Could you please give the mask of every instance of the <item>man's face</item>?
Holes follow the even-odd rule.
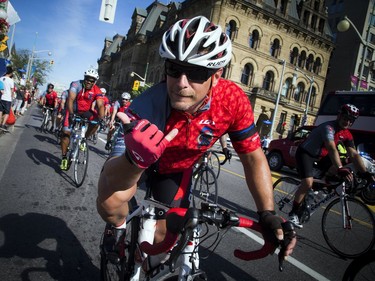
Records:
[[[351,127],[355,120],[355,118],[349,115],[345,114],[339,114],[338,119],[338,123],[340,128],[345,129],[349,129],[347,128]]]
[[[122,105],[126,105],[129,100],[130,99],[122,98]]]
[[[222,69],[216,70],[207,69],[203,67],[189,65],[172,62],[167,60],[165,64],[165,69],[167,76],[167,85],[168,93],[171,103],[172,108],[190,113],[194,113],[200,106],[210,90],[211,86],[215,86],[222,73]]]
[[[84,86],[86,90],[90,90],[92,88],[96,81],[93,77],[86,76],[84,80]]]

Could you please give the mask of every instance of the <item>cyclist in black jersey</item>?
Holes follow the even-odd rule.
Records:
[[[330,158],[332,164],[327,173],[334,175],[341,174],[349,180],[353,179],[352,178],[351,170],[342,166],[346,163],[342,163],[337,146],[339,143],[345,146],[348,155],[350,159],[354,164],[357,170],[362,173],[366,173],[366,169],[360,157],[355,148],[353,137],[349,130],[352,125],[359,115],[359,110],[356,106],[349,104],[344,104],[341,107],[336,120],[326,122],[320,125],[312,131],[304,142],[300,144],[296,152],[296,161],[299,174],[301,178],[301,185],[295,194],[292,210],[289,214],[289,219],[297,228],[303,228],[298,216],[301,204],[309,189],[311,189],[313,184],[313,168],[314,162],[319,162],[326,157]]]

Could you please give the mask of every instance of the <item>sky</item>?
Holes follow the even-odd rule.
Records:
[[[35,51],[35,58],[53,60],[52,70],[47,79],[47,83],[54,83],[56,89],[66,89],[72,81],[83,79],[84,72],[93,65],[97,69],[97,60],[100,58],[106,36],[112,38],[115,34],[126,35],[130,27],[132,14],[135,8],[146,8],[155,0],[118,0],[113,24],[99,21],[99,17],[102,0],[9,0],[21,20],[9,29],[9,40],[15,44],[17,50],[26,49]],[[158,1],[165,4],[170,1]],[[52,56],[47,55],[49,50]]]

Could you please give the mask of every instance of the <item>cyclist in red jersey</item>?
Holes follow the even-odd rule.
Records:
[[[51,114],[52,120],[52,126],[50,129],[51,132],[55,131],[54,130],[54,126],[56,119],[56,113],[58,105],[58,98],[57,94],[54,90],[54,85],[51,83],[49,83],[47,87],[47,90],[42,94],[41,99],[41,104],[51,109],[52,109],[52,116]]]
[[[313,185],[313,168],[314,162],[322,161],[325,157],[329,156],[332,164],[326,175],[335,175],[339,174],[345,177],[349,180],[353,178],[350,169],[344,167],[340,159],[340,155],[337,146],[339,142],[345,146],[348,155],[358,171],[362,173],[366,173],[366,169],[362,160],[355,147],[353,137],[349,129],[352,125],[359,115],[359,110],[356,106],[349,104],[344,104],[341,108],[336,120],[326,122],[313,129],[305,141],[300,144],[296,152],[296,161],[299,174],[301,178],[301,187],[296,191],[292,209],[289,215],[289,219],[297,228],[303,228],[298,216],[301,204],[308,191]]]
[[[125,233],[126,222],[125,218],[128,213],[128,201],[135,195],[138,182],[144,173],[145,179],[144,184],[151,189],[152,197],[174,207],[178,206],[187,207],[192,173],[192,166],[223,134],[228,133],[233,145],[244,167],[246,182],[258,209],[259,219],[265,230],[270,230],[269,239],[283,239],[282,219],[275,214],[271,173],[265,156],[260,145],[260,139],[254,121],[253,111],[249,99],[240,87],[231,81],[220,78],[224,68],[231,59],[231,41],[221,28],[202,16],[189,19],[179,20],[164,34],[159,50],[160,55],[165,59],[165,68],[166,80],[150,88],[134,100],[130,106],[131,113],[139,118],[135,121],[131,121],[126,113],[116,114],[124,124],[125,135],[121,133],[113,150],[115,154],[105,162],[99,180],[98,187],[97,208],[100,215],[107,223],[104,239],[104,245],[107,251],[116,253],[115,243],[117,238]],[[157,221],[155,236],[155,242],[163,240],[165,231],[165,220]],[[297,241],[294,237],[283,254],[290,255]]]
[[[109,122],[109,131],[107,135],[107,141],[105,147],[106,151],[111,149],[111,140],[114,132],[116,128],[115,129],[114,123],[115,125],[116,114],[119,112],[125,112],[125,110],[129,107],[131,103],[130,102],[131,96],[128,92],[124,92],[121,96],[121,102],[117,101],[114,104],[112,108],[111,118]]]
[[[104,107],[102,97],[102,93],[99,87],[95,83],[100,77],[95,69],[88,69],[84,74],[84,80],[73,81],[70,85],[68,94],[66,112],[64,120],[63,135],[61,139],[61,143],[62,159],[60,167],[63,171],[68,169],[67,151],[70,141],[70,133],[74,118],[74,114],[90,120],[97,120],[100,125],[104,125]],[[99,125],[95,125],[89,124],[86,134],[86,139],[90,137],[97,129]],[[97,102],[98,109],[98,113],[91,111],[91,106],[94,100]],[[81,149],[86,149],[86,147],[82,147]]]

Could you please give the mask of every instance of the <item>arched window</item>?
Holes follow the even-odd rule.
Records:
[[[292,80],[292,78],[287,78],[283,86],[282,91],[282,96],[283,96],[288,99],[290,98],[291,93],[293,89]]]
[[[241,76],[241,83],[246,85],[250,85],[248,84],[251,83],[253,74],[253,66],[249,63],[244,66]]]
[[[312,90],[310,100],[309,106],[312,107],[313,107],[316,101],[316,95],[317,97],[316,91],[316,87],[314,86],[313,85]]]
[[[319,57],[317,58],[316,59],[313,66],[313,72],[317,74],[319,74],[321,72],[322,62],[321,64],[321,60]]]
[[[274,79],[274,73],[272,71],[268,71],[265,76],[263,83],[263,88],[270,91],[273,89]]]
[[[257,49],[259,45],[259,36],[260,38],[258,30],[254,30],[250,35],[249,40],[249,47],[253,49]]]
[[[290,63],[294,65],[296,65],[298,60],[299,51],[297,47],[294,47],[292,51],[290,53]]]
[[[303,68],[304,68],[306,60],[306,52],[304,51],[302,51],[298,58],[298,67]]]
[[[296,102],[300,102],[301,101],[301,97],[304,93],[305,89],[305,87],[304,83],[300,82],[297,85],[297,86],[294,92],[294,99]]]
[[[313,68],[314,58],[312,54],[310,54],[307,59],[306,62],[306,68],[308,71],[312,71]]]
[[[271,43],[271,47],[270,52],[271,56],[276,57],[274,58],[278,58],[280,54],[281,48],[279,39],[273,39],[275,40]]]
[[[237,25],[235,21],[233,20],[231,20],[226,26],[226,33],[231,40],[235,40],[234,39],[236,36],[237,29]]]

